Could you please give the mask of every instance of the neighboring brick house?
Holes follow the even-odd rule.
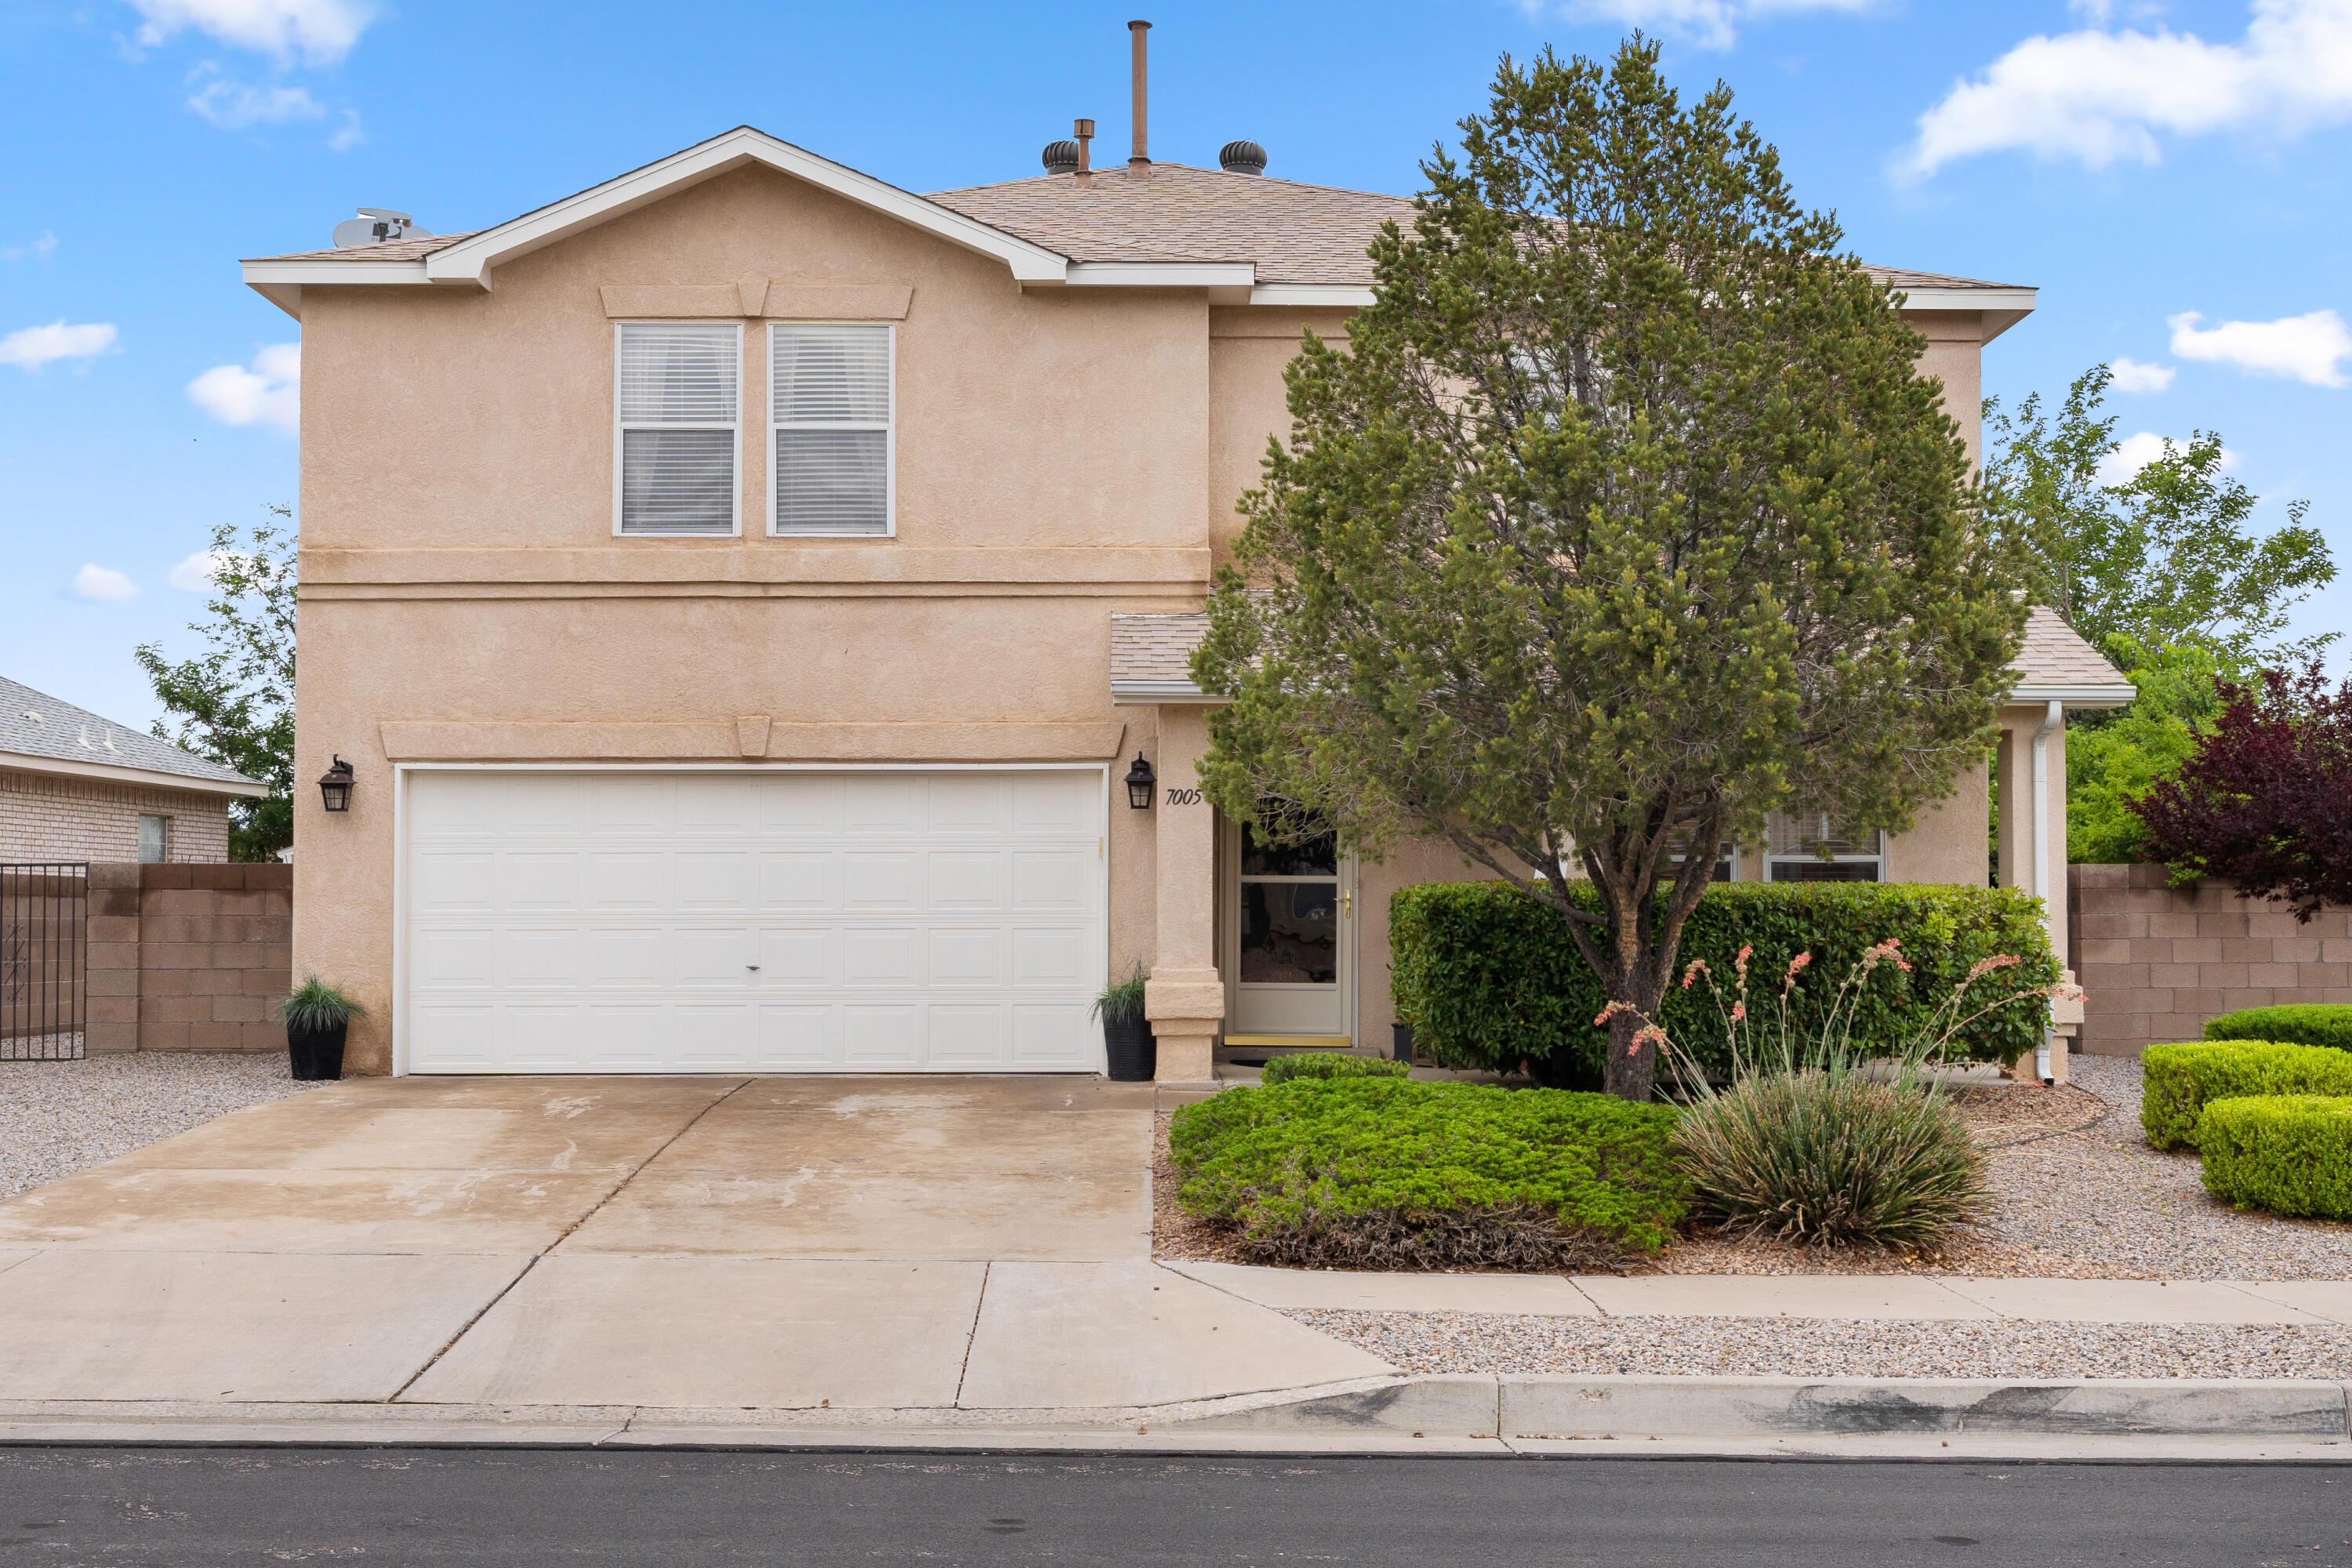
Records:
[[[0,862],[226,862],[228,854],[228,804],[233,798],[263,796],[267,787],[227,768],[9,679],[0,677]]]

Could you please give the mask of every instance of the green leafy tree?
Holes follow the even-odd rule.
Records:
[[[166,658],[159,643],[141,646],[134,655],[174,723],[154,725],[155,735],[270,786],[267,797],[232,802],[229,847],[233,859],[268,860],[292,843],[291,799],[294,728],[297,537],[290,507],[271,505],[268,519],[244,531],[226,522],[215,529],[210,552],[214,568],[206,620],[191,625],[207,645],[203,654],[175,663]]]
[[[2308,502],[2292,501],[2284,526],[2258,537],[2249,526],[2259,498],[2221,472],[2225,454],[2219,433],[2197,431],[2185,445],[2164,438],[2162,456],[2117,483],[2104,473],[2118,449],[2116,416],[2100,412],[2112,373],[2102,364],[2076,378],[2058,408],[2046,413],[2039,393],[2027,396],[2012,416],[1987,398],[1984,487],[1987,514],[2026,548],[2034,598],[2058,611],[2076,631],[2121,663],[2141,649],[2206,646],[2234,671],[2263,661],[2301,663],[2332,637],[2278,643],[2294,606],[2333,580],[2336,571],[2320,531],[2305,523]]]
[[[2158,781],[2174,777],[2222,710],[2219,684],[2227,675],[2220,655],[2205,645],[2190,643],[2143,651],[2126,660],[2126,675],[2139,692],[2134,703],[2099,723],[2074,728],[2066,740],[2068,845],[2070,861],[2094,864],[2137,863],[2152,858],[2143,824],[2132,806]]]
[[[1461,162],[1437,150],[1410,234],[1389,225],[1373,245],[1377,301],[1353,318],[1345,353],[1310,336],[1287,373],[1292,441],[1271,444],[1233,567],[1219,574],[1195,676],[1233,700],[1215,714],[1202,779],[1221,807],[1278,837],[1330,820],[1351,847],[1375,857],[1407,835],[1434,835],[1559,914],[1612,1004],[1606,1088],[1643,1100],[1656,1073],[1655,1017],[1685,924],[1725,845],[1758,841],[1768,812],[1789,805],[1897,829],[1983,751],[2024,616],[2010,562],[1975,524],[1965,449],[1893,296],[1843,254],[1834,219],[1796,206],[1770,149],[1717,88],[1686,109],[1659,75],[1657,45],[1636,36],[1605,67],[1580,58],[1501,64],[1487,113],[1463,121]],[[1591,882],[1598,908],[1570,897],[1571,867]]]

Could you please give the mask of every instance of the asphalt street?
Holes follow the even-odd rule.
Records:
[[[2352,1467],[1918,1464],[1573,1460],[1057,1458],[835,1454],[169,1448],[0,1449],[0,1564],[77,1568],[287,1563],[660,1565],[890,1563],[1386,1563],[1435,1565],[1611,1564],[1611,1568],[1790,1563],[1813,1568],[1921,1564],[2282,1565],[2352,1568]]]

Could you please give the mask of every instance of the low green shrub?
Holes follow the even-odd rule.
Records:
[[[2141,1122],[2148,1144],[2158,1150],[2197,1147],[2198,1122],[2206,1104],[2227,1098],[2270,1095],[2352,1096],[2352,1054],[2324,1047],[2278,1042],[2225,1041],[2168,1044],[2147,1047],[2142,1055],[2144,1083]]]
[[[1815,1069],[1753,1075],[1685,1109],[1671,1141],[1692,1183],[1694,1211],[1714,1217],[1723,1228],[1816,1245],[1866,1245],[1893,1249],[1916,1247],[1980,1212],[1984,1202],[1983,1159],[1958,1112],[1943,1096],[1908,1080],[1890,1082],[1864,1073]]]
[[[2061,975],[2034,899],[2015,889],[1922,884],[1723,883],[1707,889],[1685,929],[1677,968],[1702,959],[1727,988],[1740,947],[1752,944],[1751,976],[1773,988],[1797,953],[1810,952],[1814,976],[1846,974],[1876,944],[1894,938],[1911,970],[1883,963],[1870,976],[1858,999],[1853,1038],[1867,1047],[1915,1035],[1979,961],[2011,953],[2023,960],[1978,980],[1968,1009],[1990,1008],[1958,1032],[1955,1051],[1976,1060],[2012,1060],[2040,1044],[2048,1010],[2035,1000],[1990,1007],[2002,996],[2054,984]],[[1528,1059],[1551,1081],[1596,1080],[1606,1053],[1607,1032],[1592,1025],[1606,999],[1558,914],[1499,882],[1424,884],[1400,890],[1391,900],[1392,984],[1401,1018],[1413,1026],[1416,1045],[1444,1067],[1510,1070]],[[1717,1078],[1728,1077],[1729,1051],[1723,1016],[1704,984],[1670,990],[1659,1019],[1680,1051]],[[1790,1000],[1790,1026],[1800,1034],[1819,1034],[1834,1000],[1834,984],[1801,984]],[[1590,888],[1577,884],[1578,896],[1598,903]]]
[[[2352,1051],[2352,1005],[2305,1004],[2245,1009],[2211,1018],[2204,1025],[2204,1037],[2209,1040],[2249,1040],[2300,1044]]]
[[[367,1009],[339,988],[326,983],[314,972],[277,1004],[274,1016],[293,1030],[305,1034],[324,1034],[356,1018],[367,1016]]]
[[[1301,1079],[1327,1080],[1349,1078],[1407,1078],[1410,1065],[1389,1058],[1370,1058],[1337,1053],[1299,1052],[1270,1058],[1262,1072],[1263,1083],[1269,1086]]]
[[[2206,1187],[2217,1197],[2243,1208],[2260,1208],[2283,1216],[2352,1220],[2352,1099],[2333,1096],[2293,1095],[2220,1099],[2207,1104],[2195,1130]]]
[[[1551,1270],[1613,1266],[1630,1253],[1657,1253],[1684,1213],[1685,1185],[1666,1148],[1674,1110],[1549,1089],[1519,1090],[1393,1078],[1349,1077],[1231,1089],[1176,1112],[1169,1142],[1182,1207],[1234,1226],[1243,1253],[1254,1261],[1314,1267],[1438,1269],[1484,1267]]]

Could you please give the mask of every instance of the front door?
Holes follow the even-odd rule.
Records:
[[[1224,972],[1232,977],[1226,1042],[1231,1045],[1352,1046],[1354,1030],[1355,880],[1353,861],[1339,856],[1335,836],[1328,834],[1297,845],[1260,845],[1245,825],[1227,823],[1223,861],[1229,868]]]

